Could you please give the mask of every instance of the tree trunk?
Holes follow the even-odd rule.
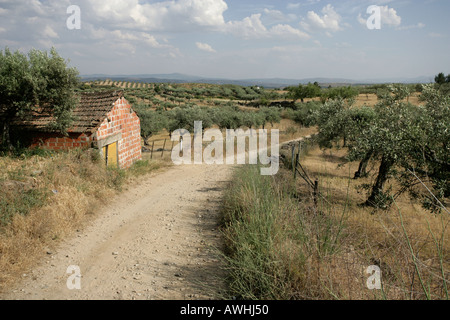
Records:
[[[362,178],[367,176],[367,171],[366,171],[368,163],[372,156],[372,152],[370,152],[365,155],[365,156],[361,161],[357,172],[355,172],[354,179]]]
[[[385,182],[387,181],[390,170],[395,162],[391,159],[384,156],[383,156],[376,181],[372,189],[371,195],[370,195],[365,204],[372,207],[376,207],[378,203],[379,196],[382,194]]]
[[[144,146],[150,146],[149,142],[148,144],[148,138],[149,140],[150,136],[143,136]]]
[[[6,120],[3,124],[2,140],[2,144],[8,148],[8,150],[12,150],[13,148],[10,137],[10,127],[8,123],[8,120]]]

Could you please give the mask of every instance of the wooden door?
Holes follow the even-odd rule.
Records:
[[[118,156],[117,142],[113,143],[102,148],[104,157],[105,162],[108,167],[118,167]]]

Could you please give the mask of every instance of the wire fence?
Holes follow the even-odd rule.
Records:
[[[172,140],[165,138],[167,139],[162,139],[154,140],[147,142],[142,149],[143,149],[143,152],[149,153],[152,160],[155,157],[160,153],[161,153],[161,158],[163,158],[165,153],[167,152],[171,153],[173,149],[175,141],[170,141]]]

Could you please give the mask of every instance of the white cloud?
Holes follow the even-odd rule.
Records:
[[[359,14],[357,18],[358,22],[362,25],[366,26],[367,24],[367,20],[363,18],[361,14]]]
[[[396,26],[400,25],[402,20],[400,16],[398,15],[396,10],[387,6],[381,6],[381,15],[382,25]]]
[[[287,9],[292,10],[300,8],[301,4],[302,3],[288,3],[287,8]]]
[[[258,39],[271,37],[294,38],[306,39],[310,37],[306,33],[287,24],[278,24],[269,28],[261,21],[261,13],[253,14],[240,20],[225,22],[224,12],[229,8],[224,0],[178,0],[149,3],[141,3],[137,0],[120,0],[108,1],[86,0],[90,5],[95,15],[105,27],[108,25],[149,32],[184,32],[201,29],[218,32],[223,32],[246,39]],[[292,21],[296,16],[292,14],[285,14],[278,10],[266,9],[262,12],[275,23],[282,21]]]
[[[309,11],[306,18],[305,18],[299,23],[305,30],[310,31],[324,30],[330,32],[334,32],[343,30],[343,26],[341,24],[342,18],[335,10],[331,4],[329,4],[322,9],[322,16],[313,11]]]
[[[286,18],[284,14],[280,11],[278,10],[272,10],[265,8],[264,11],[264,13],[274,20],[282,21],[286,20]]]
[[[310,35],[299,29],[280,21],[280,19],[293,19],[293,15],[286,14],[280,11],[267,9],[260,13],[250,15],[240,20],[225,21],[224,12],[229,9],[225,0],[171,0],[165,1],[119,0],[78,0],[77,4],[81,10],[81,30],[72,31],[67,29],[65,21],[69,16],[66,12],[67,7],[72,4],[71,0],[52,1],[34,0],[0,0],[0,40],[3,44],[20,48],[24,50],[35,47],[48,50],[53,45],[67,54],[74,51],[83,52],[94,57],[108,56],[111,60],[116,56],[132,54],[149,57],[182,57],[182,51],[170,42],[180,34],[191,32],[211,32],[231,35],[242,39],[276,39],[301,40],[308,39]],[[207,52],[215,52],[214,48],[203,42],[196,47]]]
[[[265,27],[261,20],[261,14],[254,14],[249,17],[247,17],[240,21],[231,21],[227,23],[227,32],[234,34],[236,36],[241,37],[245,39],[251,39],[274,38],[276,37],[281,38],[290,38],[309,39],[309,35],[306,33],[289,25],[285,24],[278,24],[274,26],[269,29]]]
[[[254,14],[249,17],[247,17],[240,21],[231,21],[227,23],[227,31],[231,33],[239,36],[245,38],[259,38],[265,36],[267,32],[267,28],[263,24],[261,21],[261,14]]]
[[[285,38],[292,37],[301,39],[306,40],[310,38],[310,36],[306,33],[289,25],[284,25],[280,24],[271,28],[270,31],[271,36],[277,36]]]
[[[58,38],[59,37],[57,33],[53,30],[53,28],[47,25],[43,31],[42,33],[44,37],[54,38]]]
[[[223,13],[229,8],[224,0],[180,0],[146,3],[141,3],[137,0],[119,0],[109,1],[85,0],[93,10],[94,14],[104,22],[116,25],[120,23],[123,27],[136,28],[148,31],[186,31],[186,27],[217,27],[225,24]]]
[[[442,38],[446,37],[446,35],[439,33],[432,32],[428,34],[430,36],[428,37],[435,38]]]
[[[297,15],[292,13],[286,14],[278,10],[273,10],[265,8],[263,12],[264,12],[265,16],[270,20],[268,21],[276,23],[279,22],[287,22],[292,21],[297,19]]]
[[[303,6],[307,6],[315,4],[321,1],[322,0],[306,0],[301,3],[297,2],[298,3],[288,3],[287,5],[287,9],[292,10],[298,9]]]
[[[422,29],[426,27],[427,26],[423,23],[419,23],[415,25],[401,26],[396,29],[399,30],[405,30],[418,29]]]
[[[198,42],[196,42],[196,44],[197,48],[203,51],[209,52],[212,53],[216,53],[216,49],[215,51],[209,44]]]

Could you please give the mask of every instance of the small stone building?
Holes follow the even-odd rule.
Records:
[[[37,147],[54,150],[65,150],[73,148],[97,148],[108,165],[120,168],[127,168],[142,157],[141,150],[140,122],[139,118],[123,95],[122,91],[112,91],[108,92],[81,93],[81,98],[79,103],[73,111],[74,121],[67,131],[67,135],[50,131],[48,126],[52,119],[48,112],[36,112],[12,123],[13,129],[22,132],[22,136],[30,147]]]

